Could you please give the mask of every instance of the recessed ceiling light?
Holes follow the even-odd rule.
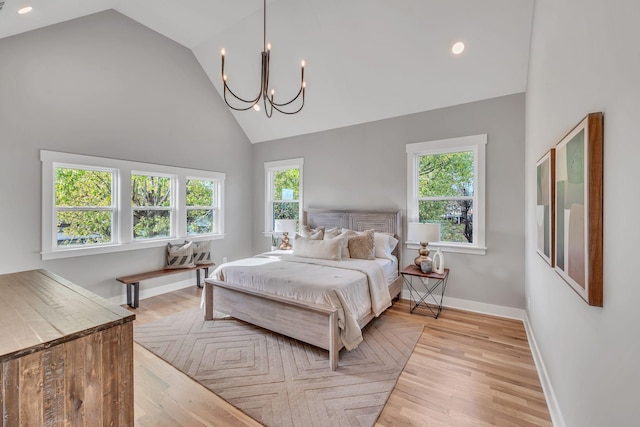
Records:
[[[21,8],[16,12],[21,15],[26,14],[32,11],[33,9],[34,8],[30,6],[26,6],[26,7]]]
[[[451,49],[454,54],[458,55],[462,53],[464,51],[465,47],[464,43],[462,42],[456,42],[452,47]]]

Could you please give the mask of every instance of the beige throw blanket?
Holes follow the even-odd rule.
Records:
[[[338,313],[341,340],[347,351],[355,348],[362,340],[362,334],[357,320],[372,312],[377,317],[392,304],[383,269],[373,261],[351,259],[340,261],[323,260],[283,255],[276,256],[260,255],[255,257],[236,261],[220,265],[209,277],[245,287],[260,290],[277,295],[336,308]]]

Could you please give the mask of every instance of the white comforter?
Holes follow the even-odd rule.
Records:
[[[341,340],[347,350],[355,348],[363,340],[358,320],[372,311],[376,317],[392,304],[383,269],[373,261],[352,259],[340,261],[334,261],[297,257],[290,255],[271,256],[267,255],[259,255],[252,258],[244,259],[223,264],[211,273],[210,278],[295,299],[337,308]]]

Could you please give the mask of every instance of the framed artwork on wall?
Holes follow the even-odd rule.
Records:
[[[555,149],[551,148],[536,164],[537,172],[537,178],[536,183],[537,187],[536,220],[537,252],[543,259],[553,267],[555,266],[555,220]]]
[[[567,136],[557,144],[555,151],[555,230],[556,234],[554,255],[555,259],[555,270],[589,305],[602,306],[603,300],[603,265],[602,261],[603,219],[603,122],[602,113],[589,113]]]

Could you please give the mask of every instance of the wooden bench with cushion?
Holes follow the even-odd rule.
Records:
[[[139,305],[139,287],[140,281],[188,271],[196,270],[197,278],[197,285],[200,289],[202,286],[200,280],[200,270],[205,269],[205,277],[207,277],[209,273],[209,268],[216,264],[199,264],[194,267],[175,269],[162,269],[138,274],[116,278],[117,281],[127,285],[127,305],[133,308],[137,308]]]

